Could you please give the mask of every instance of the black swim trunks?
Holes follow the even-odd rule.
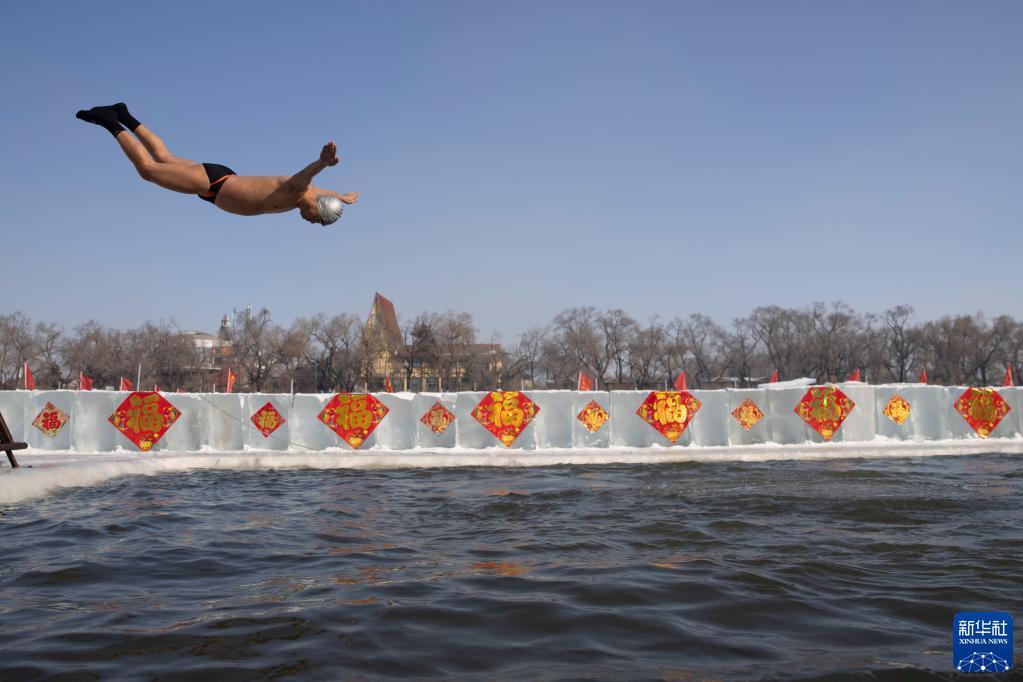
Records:
[[[214,203],[219,192],[222,187],[225,180],[236,173],[229,168],[220,164],[202,163],[208,177],[210,185],[209,190],[203,193],[197,195],[202,199]]]

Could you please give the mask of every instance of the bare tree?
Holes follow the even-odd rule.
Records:
[[[277,346],[274,350],[277,356],[275,364],[280,373],[279,380],[279,391],[289,390],[291,384],[306,358],[311,344],[311,332],[307,325],[300,320],[296,320],[287,330],[281,330],[277,338]]]
[[[471,359],[471,352],[476,339],[476,330],[471,316],[467,313],[456,313],[449,311],[442,315],[435,316],[433,322],[436,354],[435,359],[435,372],[439,381],[438,390],[454,388],[461,391],[463,376],[467,374]]]
[[[687,350],[692,357],[695,365],[695,384],[698,388],[708,381],[716,381],[722,374],[719,368],[721,365],[715,356],[715,348],[720,345],[724,335],[723,330],[709,317],[703,314],[696,313],[690,315],[681,325],[680,330],[684,337]]]
[[[36,339],[32,332],[32,321],[23,313],[19,311],[9,314],[0,316],[0,387],[7,389],[16,388],[25,362],[30,360],[34,360],[39,351]]]
[[[661,366],[661,358],[666,351],[666,344],[667,338],[664,326],[660,324],[656,316],[652,316],[645,327],[639,329],[632,336],[628,353],[630,376],[636,388],[656,388],[658,384],[658,372]]]
[[[985,386],[993,384],[1004,370],[1006,350],[1010,347],[1016,324],[1010,316],[999,316],[988,325],[983,315],[978,313],[974,318],[977,328],[975,342],[968,347],[968,355],[972,369],[971,376],[981,385]]]
[[[917,362],[921,339],[918,331],[910,327],[909,323],[915,313],[911,305],[899,305],[885,311],[883,318],[884,333],[883,338],[883,350],[882,354],[884,365],[891,379],[899,383],[907,381],[911,370]]]
[[[596,308],[591,307],[569,308],[558,314],[554,319],[551,326],[555,336],[559,338],[562,351],[566,350],[570,356],[574,356],[575,363],[565,358],[574,367],[563,367],[559,373],[566,372],[568,376],[572,376],[580,369],[584,369],[594,376],[598,384],[604,381],[610,358],[599,334]]]
[[[730,373],[737,378],[740,387],[750,386],[755,366],[759,363],[761,367],[761,371],[766,373],[766,368],[757,355],[758,343],[752,329],[752,325],[748,318],[733,319],[732,331],[724,333],[721,339],[721,355],[724,370]]]
[[[486,344],[474,346],[463,382],[466,389],[471,386],[473,390],[490,390],[504,387],[515,375],[509,374],[508,369],[514,364],[514,360],[502,349],[499,335],[494,332]]]
[[[857,315],[858,320],[857,329],[853,337],[846,342],[847,353],[851,360],[849,367],[853,369],[862,369],[866,374],[863,380],[874,381],[889,379],[884,369],[883,352],[885,333],[884,326],[877,315],[870,313]]]
[[[125,333],[105,328],[97,322],[91,320],[75,327],[64,339],[60,349],[63,371],[61,382],[66,385],[76,385],[80,371],[91,378],[96,386],[113,385],[129,364],[131,355],[126,347]]]
[[[676,317],[669,322],[665,329],[665,339],[664,352],[660,361],[663,371],[663,377],[665,385],[671,381],[681,372],[690,373],[691,369],[690,352],[686,322],[680,318]]]
[[[777,306],[765,306],[754,309],[748,319],[753,336],[764,350],[770,370],[777,370],[787,376],[805,375],[807,371],[803,358],[804,348],[806,341],[804,332],[805,324],[801,325],[799,312],[781,308]]]
[[[262,392],[279,361],[279,356],[275,351],[279,346],[280,329],[273,321],[269,311],[264,308],[253,314],[247,310],[236,315],[234,330],[234,356],[247,386],[251,391]]]
[[[39,322],[36,326],[36,336],[38,345],[37,366],[34,371],[37,385],[57,388],[63,383],[63,373],[61,363],[61,348],[64,341],[64,333],[56,324]]]
[[[325,391],[340,387],[347,391],[353,390],[360,378],[364,377],[371,358],[363,325],[359,317],[353,314],[343,314],[328,318],[321,314],[310,320],[304,321],[311,341],[306,350],[306,359],[314,368],[314,377],[313,382],[317,391]]]
[[[151,383],[165,389],[195,388],[199,381],[200,365],[192,342],[184,335],[173,321],[161,321],[157,323],[146,322],[137,328],[131,329],[121,335],[121,345],[115,361],[98,372],[106,385],[116,386],[120,376],[134,376],[139,362],[143,366],[143,386],[137,386],[140,391]],[[115,335],[111,334],[111,346],[113,349]]]
[[[530,387],[539,388],[538,379],[541,375],[541,366],[543,345],[548,333],[548,329],[534,327],[521,335],[515,352],[509,356],[509,364],[506,375],[512,378],[521,377],[529,381]]]
[[[427,313],[423,313],[401,327],[405,346],[399,350],[398,356],[408,385],[412,387],[414,377],[418,373],[423,381],[420,390],[426,390],[426,376],[435,362],[437,353],[437,347],[434,326],[435,319]]]
[[[976,334],[973,320],[967,316],[946,316],[938,320],[926,322],[922,327],[923,345],[926,352],[926,365],[929,369],[929,378],[934,383],[957,384],[967,383],[968,366],[964,360],[968,344]]]
[[[620,309],[614,309],[598,315],[596,321],[603,347],[601,356],[607,359],[608,365],[614,365],[614,377],[617,384],[622,385],[626,379],[625,373],[628,363],[628,354],[631,342],[636,332],[638,326],[635,320]]]
[[[545,337],[542,343],[541,359],[540,363],[544,373],[548,387],[559,388],[572,388],[579,371],[584,368],[591,375],[595,372],[583,364],[577,351],[572,345],[564,330],[558,329],[553,329]]]
[[[1005,363],[1012,369],[1014,380],[1017,384],[1023,380],[1023,324],[1016,323],[1015,328],[1012,332],[1006,344],[1005,353]]]

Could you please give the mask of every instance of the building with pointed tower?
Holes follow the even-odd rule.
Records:
[[[478,344],[474,342],[475,330],[470,327],[455,344],[446,344],[432,337],[434,330],[427,328],[410,330],[409,344],[399,324],[394,304],[380,293],[375,293],[365,328],[366,347],[369,355],[367,366],[369,370],[368,385],[375,390],[384,385],[389,377],[396,389],[408,391],[442,390],[467,390],[481,387],[496,388],[503,368],[503,351],[499,344]]]
[[[366,345],[371,355],[369,366],[371,377],[382,382],[385,377],[396,376],[401,372],[401,354],[405,347],[403,336],[398,321],[394,305],[391,301],[379,293],[375,293],[365,328]]]

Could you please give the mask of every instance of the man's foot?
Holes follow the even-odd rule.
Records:
[[[351,192],[344,194],[338,195],[338,197],[343,203],[348,204],[353,204],[357,202],[359,196],[359,192]]]
[[[115,112],[119,122],[133,132],[141,123],[131,115],[125,103],[121,102],[108,106]]]
[[[76,114],[76,118],[103,127],[116,137],[123,129],[118,120],[116,112],[111,107],[94,107],[88,110],[79,110]]]
[[[113,115],[115,121],[116,119],[116,113],[112,111],[109,107],[94,107],[87,110],[79,110],[76,114],[76,118],[91,123],[98,124],[100,120],[108,117],[107,111],[108,112]]]

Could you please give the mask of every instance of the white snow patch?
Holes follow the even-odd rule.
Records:
[[[21,467],[14,470],[5,467],[0,475],[0,505],[10,505],[77,487],[98,485],[115,478],[128,475],[156,475],[206,469],[220,470],[426,468],[445,467],[521,467],[606,464],[660,464],[682,462],[751,462],[861,458],[900,458],[994,453],[1023,454],[1023,439],[953,440],[918,442],[878,438],[867,442],[848,442],[795,445],[761,444],[717,447],[573,448],[520,451],[494,448],[478,449],[453,448],[358,452],[336,449],[312,453],[261,451],[233,452],[161,452],[142,454],[125,451],[94,453],[22,452],[18,457]]]

